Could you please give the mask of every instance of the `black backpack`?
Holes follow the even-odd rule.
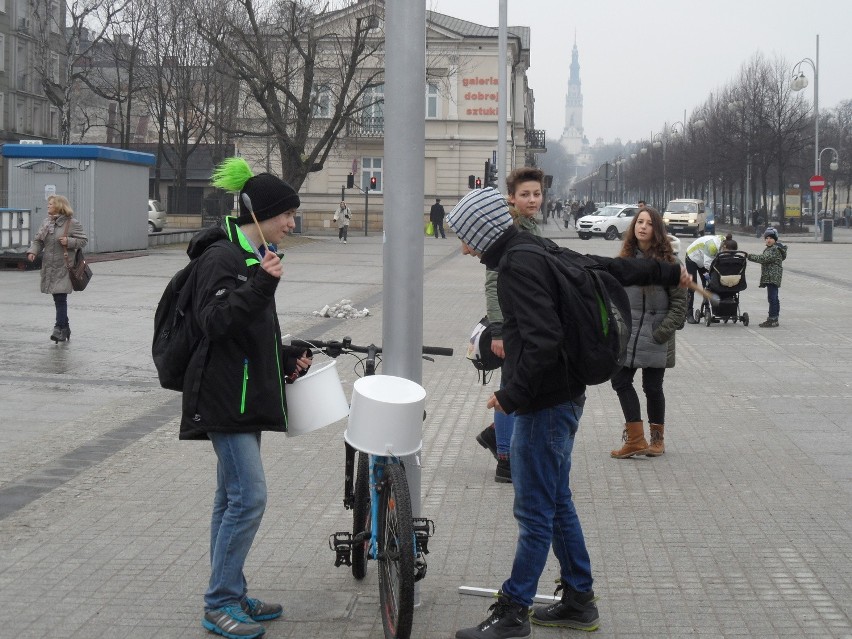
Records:
[[[152,344],[152,355],[161,387],[182,392],[184,376],[192,355],[200,339],[200,333],[191,315],[192,297],[196,279],[197,257],[174,275],[166,287],[157,306],[154,319],[154,332]]]
[[[524,243],[509,248],[507,253],[518,251],[532,252],[544,256],[559,285],[559,313],[563,327],[565,352],[571,376],[586,385],[595,385],[608,381],[624,364],[632,328],[630,303],[622,284],[601,265],[591,258],[550,242],[539,240],[540,244]]]
[[[154,331],[152,343],[152,356],[161,386],[169,390],[183,391],[183,380],[191,358],[199,345],[206,349],[208,345],[192,315],[193,295],[196,283],[197,256],[172,277],[165,289],[157,306],[154,319]],[[228,240],[224,239],[214,243],[223,242],[233,249],[243,264],[241,250]]]

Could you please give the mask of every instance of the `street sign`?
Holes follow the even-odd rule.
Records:
[[[822,176],[818,175],[813,175],[810,179],[809,183],[812,191],[816,192],[820,192],[824,189],[825,185],[825,180]]]

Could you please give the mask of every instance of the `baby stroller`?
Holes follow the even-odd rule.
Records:
[[[727,324],[730,319],[735,323],[739,320],[746,327],[749,323],[748,313],[739,314],[739,293],[747,288],[745,273],[747,262],[747,253],[742,251],[724,251],[719,253],[712,263],[709,271],[704,277],[705,288],[711,292],[716,293],[719,298],[718,304],[712,304],[709,300],[705,299],[700,309],[696,311],[695,318],[699,322],[703,319],[706,326],[723,321]]]

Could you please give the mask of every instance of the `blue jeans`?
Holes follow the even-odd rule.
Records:
[[[498,455],[510,455],[510,446],[513,430],[514,418],[514,414],[507,414],[501,411],[495,410],[494,415],[495,434],[497,451]],[[502,380],[499,388],[503,389]]]
[[[69,328],[69,322],[67,312],[67,301],[68,293],[62,293],[60,294],[53,294],[54,304],[55,304],[56,316],[55,326],[62,328]]]
[[[768,317],[776,320],[779,318],[780,308],[780,304],[778,290],[778,286],[773,284],[766,284],[767,292],[769,307]]]
[[[207,434],[212,442],[218,459],[217,470],[217,486],[212,513],[210,550],[211,572],[209,586],[205,596],[205,611],[213,610],[228,604],[243,602],[247,592],[247,585],[243,571],[245,561],[263,517],[267,498],[267,490],[260,452],[260,433],[211,433]]]
[[[551,546],[560,564],[560,576],[567,585],[576,591],[585,592],[592,590],[593,582],[590,561],[579,519],[572,500],[569,485],[571,455],[583,408],[570,401],[553,407],[526,414],[516,414],[511,447],[512,479],[515,493],[514,514],[519,526],[519,536],[511,576],[502,586],[502,591],[512,602],[531,607]]]

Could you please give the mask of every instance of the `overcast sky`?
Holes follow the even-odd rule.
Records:
[[[528,74],[535,97],[536,127],[546,129],[548,139],[560,137],[564,124],[564,107],[575,29],[584,102],[583,122],[585,134],[592,144],[599,136],[607,142],[643,139],[660,130],[664,121],[677,122],[714,92],[736,77],[742,65],[759,51],[771,58],[778,54],[792,66],[806,57],[816,60],[816,34],[820,34],[819,89],[820,110],[837,106],[841,100],[852,99],[852,0],[710,0],[507,0],[508,24],[531,27],[531,64]],[[428,9],[487,26],[498,26],[499,0],[427,0]],[[807,98],[813,100],[813,74],[807,62],[801,66],[808,77]]]

